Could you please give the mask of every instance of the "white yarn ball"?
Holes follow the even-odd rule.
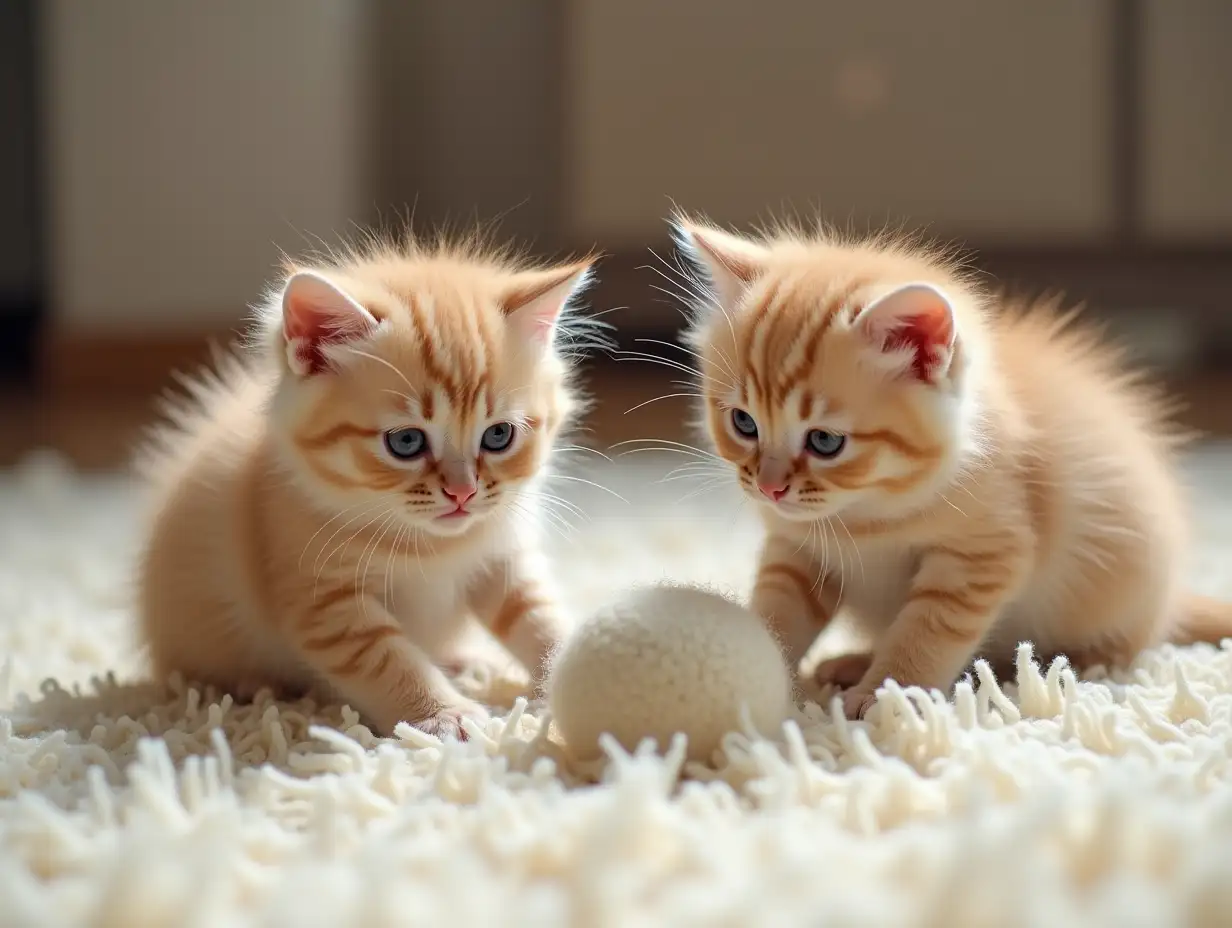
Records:
[[[740,729],[742,704],[758,733],[775,736],[793,707],[793,679],[775,640],[758,616],[733,601],[699,588],[657,586],[630,590],[583,621],[567,639],[554,661],[548,683],[548,699],[553,718],[571,753],[580,759],[598,755],[598,736],[607,731],[627,750],[633,750],[643,738],[653,737],[663,751],[677,731],[687,734],[690,759],[708,760],[727,732]]]

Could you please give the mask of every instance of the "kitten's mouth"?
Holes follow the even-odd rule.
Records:
[[[437,516],[437,520],[456,520],[468,518],[473,515],[470,511],[460,506],[449,512]]]

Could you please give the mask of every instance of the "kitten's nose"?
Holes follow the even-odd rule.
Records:
[[[442,487],[444,494],[459,507],[463,506],[477,493],[477,487],[473,484],[463,484]]]
[[[780,481],[759,481],[758,486],[761,493],[773,502],[779,501],[788,491],[788,483],[785,479]]]

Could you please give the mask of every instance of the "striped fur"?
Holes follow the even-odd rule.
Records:
[[[1181,438],[1167,423],[1167,405],[1120,366],[1116,352],[1047,303],[1023,304],[984,293],[948,255],[888,237],[862,241],[786,228],[747,238],[683,217],[677,226],[683,249],[703,273],[685,282],[699,297],[689,338],[700,360],[703,425],[716,451],[758,505],[768,530],[751,603],[777,633],[791,661],[798,661],[842,605],[872,642],[868,653],[842,656],[817,667],[818,681],[844,686],[846,711],[861,716],[885,679],[947,690],[978,653],[1005,667],[1020,640],[1031,640],[1042,657],[1064,652],[1075,665],[1125,664],[1143,648],[1164,641],[1216,640],[1232,631],[1232,608],[1188,599],[1181,591],[1188,522],[1172,456]],[[846,439],[840,452],[828,459],[807,451],[813,429]],[[743,435],[732,416],[737,409],[757,424],[756,436]]]
[[[588,262],[540,269],[475,245],[370,245],[309,264],[291,264],[255,320],[249,346],[189,383],[188,396],[171,405],[169,421],[155,430],[141,460],[152,491],[153,512],[140,570],[140,618],[156,675],[174,672],[242,694],[261,686],[298,690],[325,683],[384,733],[403,720],[435,733],[461,736],[463,716],[483,717],[484,710],[463,697],[439,667],[462,660],[456,649],[469,615],[485,624],[535,676],[563,633],[550,575],[539,552],[538,523],[546,502],[540,487],[560,435],[582,407],[572,379],[567,335],[580,329],[559,320],[588,274]],[[385,444],[388,431],[419,427],[427,436],[428,451],[415,459],[398,459]],[[480,447],[485,428],[511,422],[514,441],[501,452]],[[475,493],[459,510],[444,491],[455,484]]]

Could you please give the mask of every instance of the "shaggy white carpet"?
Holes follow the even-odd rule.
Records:
[[[443,745],[411,731],[394,740],[375,740],[348,709],[261,701],[247,705],[142,684],[125,601],[135,525],[130,484],[119,478],[78,478],[52,458],[38,458],[0,480],[0,926],[537,926],[841,925],[860,926],[1232,925],[1232,650],[1163,648],[1111,680],[1076,682],[1069,670],[1022,665],[1018,687],[978,679],[948,705],[915,692],[889,692],[868,723],[849,725],[810,703],[773,743],[733,733],[712,767],[683,767],[673,752],[613,756],[603,770],[572,770],[558,753],[540,707],[517,701],[471,743]],[[748,513],[720,492],[686,498],[688,485],[654,482],[663,467],[629,460],[591,475],[634,501],[628,507],[590,492],[576,495],[592,515],[559,554],[571,601],[579,611],[621,585],[667,577],[745,590],[757,536]],[[1232,594],[1232,449],[1206,448],[1191,456],[1201,548],[1193,580],[1205,592]],[[470,681],[512,703],[513,681]]]

